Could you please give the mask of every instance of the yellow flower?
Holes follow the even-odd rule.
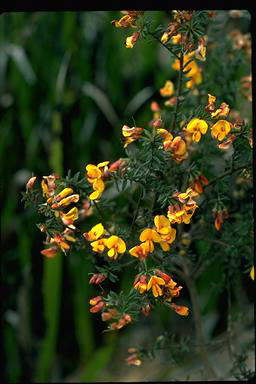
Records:
[[[83,236],[89,241],[93,241],[99,239],[105,232],[105,230],[102,224],[103,223],[100,223],[98,224],[91,228],[92,229],[88,232],[83,233]]]
[[[163,295],[163,292],[160,286],[161,285],[165,285],[165,281],[160,277],[158,277],[154,275],[153,277],[152,275],[147,285],[147,290],[148,292],[151,288],[154,296],[155,297],[157,297]]]
[[[105,243],[108,248],[109,248],[108,255],[110,258],[117,259],[118,255],[118,253],[122,254],[123,253],[126,251],[126,245],[124,241],[120,238],[117,236],[113,235],[108,238]]]
[[[172,43],[174,44],[178,44],[181,40],[181,36],[182,38],[181,34],[177,34],[177,35],[172,36]]]
[[[74,194],[69,196],[65,198],[64,198],[57,203],[57,207],[69,206],[68,205],[70,204],[75,202],[75,203],[79,201],[79,194]]]
[[[170,38],[170,35],[166,32],[165,31],[161,38],[161,42],[164,44],[166,44]]]
[[[49,196],[49,192],[47,184],[43,179],[41,182],[41,185],[43,193],[43,197],[49,198],[50,194]]]
[[[201,138],[201,134],[205,134],[207,132],[208,126],[208,125],[205,120],[204,120],[197,118],[193,118],[188,124],[186,128],[187,131],[194,134],[192,136],[193,141],[198,142],[199,142]]]
[[[74,207],[65,214],[62,212],[60,213],[61,219],[65,225],[68,225],[73,224],[74,221],[78,219],[78,208],[76,207]]]
[[[208,104],[214,104],[216,100],[216,97],[210,94],[208,94]]]
[[[163,88],[160,88],[160,95],[164,97],[172,96],[174,92],[174,86],[173,82],[172,82],[168,80],[165,84]]]
[[[149,228],[144,229],[140,235],[140,238],[139,238],[141,242],[149,242],[144,246],[148,246],[150,250],[150,252],[153,252],[154,248],[154,242],[158,242],[159,243],[161,242],[161,238],[159,234],[153,229]]]
[[[154,223],[156,227],[157,232],[161,235],[165,235],[169,234],[171,228],[170,223],[170,221],[163,215],[156,215],[154,219]]]
[[[71,188],[65,188],[56,196],[55,196],[54,200],[57,202],[61,200],[62,198],[66,197],[71,194],[73,193],[73,189]]]
[[[94,241],[91,243],[92,249],[94,252],[101,253],[104,251],[106,244],[106,240],[108,239],[101,239]]]
[[[89,199],[91,200],[95,200],[99,199],[101,195],[105,188],[105,185],[102,179],[98,178],[99,179],[96,179],[92,185],[94,192],[93,192],[89,195]]]
[[[254,279],[254,267],[253,265],[250,272],[250,276],[253,281]]]
[[[161,240],[160,245],[164,252],[165,251],[169,251],[170,247],[170,244],[175,240],[176,236],[176,231],[175,229],[171,227],[170,222],[166,216],[162,215],[158,215],[154,217],[154,222],[156,226],[157,231],[160,235],[161,236]]]
[[[231,131],[231,127],[232,127],[231,123],[225,120],[220,120],[214,124],[211,128],[211,130],[212,136],[216,138],[220,141],[222,141],[227,134]]]
[[[88,164],[86,167],[87,175],[86,174],[87,180],[91,183],[93,183],[95,180],[96,179],[100,178],[102,175],[101,171],[97,166],[92,164]]]

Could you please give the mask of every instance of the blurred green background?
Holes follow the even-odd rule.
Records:
[[[31,174],[41,176],[57,172],[64,176],[70,168],[73,174],[79,171],[84,172],[86,164],[108,160],[113,161],[125,155],[121,142],[121,127],[125,124],[133,126],[133,117],[138,126],[144,126],[151,118],[150,101],[159,99],[159,89],[170,76],[177,76],[171,68],[169,52],[153,41],[139,41],[134,49],[125,49],[124,41],[129,32],[113,28],[111,20],[120,18],[120,12],[108,11],[93,12],[17,12],[5,13],[0,16],[0,79],[1,145],[2,227],[3,261],[2,265],[3,299],[4,369],[4,379],[9,382],[28,381],[93,381],[104,375],[104,381],[111,381],[115,375],[116,367],[123,363],[127,348],[133,346],[132,341],[143,341],[143,334],[157,335],[166,327],[175,327],[174,320],[168,319],[161,313],[138,324],[136,334],[128,328],[115,333],[101,333],[105,326],[98,316],[89,312],[89,299],[99,293],[88,282],[88,274],[91,270],[91,266],[82,253],[66,257],[62,254],[52,260],[44,259],[40,253],[44,237],[35,225],[41,220],[32,208],[25,210],[20,196]],[[168,23],[168,13],[156,11],[154,15],[155,22]],[[179,318],[179,332],[188,332],[191,322],[186,319]],[[120,284],[123,288],[130,286],[129,276],[123,276]]]

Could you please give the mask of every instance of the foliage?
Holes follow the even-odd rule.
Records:
[[[52,70],[48,71],[41,63],[35,44],[37,34],[43,31],[44,14],[33,13],[26,29],[12,37],[15,43],[4,42],[5,60],[14,59],[29,88],[13,101],[5,90],[1,102],[6,110],[3,134],[7,135],[8,126],[15,123],[14,110],[20,118],[15,122],[21,129],[26,148],[26,162],[23,166],[34,172],[27,177],[26,192],[21,192],[27,216],[21,220],[20,236],[26,236],[25,248],[29,249],[29,238],[35,236],[30,223],[34,221],[44,238],[42,246],[32,251],[42,256],[40,268],[45,326],[43,338],[34,331],[34,342],[26,348],[30,369],[27,379],[46,380],[54,375],[55,356],[61,349],[60,331],[64,312],[75,322],[70,344],[79,350],[80,379],[91,380],[95,375],[95,363],[92,358],[87,365],[86,360],[96,348],[95,344],[114,333],[113,339],[95,353],[96,364],[103,369],[110,359],[118,335],[159,313],[174,319],[176,332],[170,332],[170,327],[151,345],[132,347],[126,363],[139,365],[147,358],[153,359],[160,350],[167,349],[168,362],[181,364],[188,353],[197,351],[201,358],[206,379],[218,377],[217,367],[211,366],[202,322],[212,310],[217,312],[219,321],[226,317],[227,323],[223,330],[227,333],[230,348],[230,313],[246,306],[239,298],[239,292],[244,290],[242,279],[246,273],[248,278],[253,263],[252,188],[252,130],[250,95],[242,92],[242,79],[250,74],[247,39],[238,50],[231,33],[216,41],[218,30],[213,28],[221,22],[229,23],[228,12],[192,11],[153,12],[128,11],[122,16],[105,12],[53,15],[47,21],[49,30],[62,32],[51,53],[48,35],[42,34],[42,48],[47,47]],[[236,378],[250,378],[252,373],[245,365],[246,356],[238,353],[231,355],[232,373]],[[157,47],[168,53],[169,75],[155,70],[158,54]],[[11,89],[23,81],[17,71],[10,64],[9,83]],[[32,292],[27,284],[34,285],[37,278],[31,274],[29,283],[25,283],[27,302],[35,300],[39,290]],[[31,252],[21,260],[14,259],[14,265],[22,265],[24,270],[34,263]],[[66,367],[63,363],[61,377],[70,374],[78,365],[74,357]],[[16,204],[10,198],[4,213],[5,227]],[[179,328],[179,315],[190,324],[191,331],[185,336]],[[225,313],[219,312],[217,306],[223,295],[228,296]],[[12,334],[8,329],[6,339],[6,356],[12,349]],[[14,23],[23,25],[24,15],[8,15]],[[27,45],[33,60],[34,72],[23,47]],[[98,333],[87,342],[87,335],[95,325]],[[122,29],[132,31],[132,35],[126,35],[123,48]],[[99,314],[106,327],[91,317]],[[40,214],[40,224],[32,212],[30,206]],[[7,286],[11,263],[5,269]],[[103,27],[110,16],[113,26]],[[16,370],[16,379],[27,375]],[[60,52],[58,66],[54,49]],[[134,57],[136,66],[126,61]],[[97,61],[96,70],[88,64]],[[214,342],[214,331],[207,337]],[[37,358],[33,357],[33,348],[37,348]],[[206,297],[205,308],[201,302],[202,296]],[[103,36],[103,41],[99,47],[96,42]],[[7,68],[2,64],[2,78]],[[5,375],[9,377],[10,362]],[[39,81],[38,90],[32,88]],[[36,98],[40,107],[35,109]],[[7,19],[3,28],[8,29]],[[64,290],[68,290],[66,302]],[[98,327],[103,331],[99,337]]]

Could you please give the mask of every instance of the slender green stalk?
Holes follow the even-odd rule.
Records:
[[[166,44],[162,43],[161,39],[158,38],[154,33],[150,32],[149,31],[149,35],[150,35],[155,39],[170,52],[178,59],[179,58],[177,54],[169,47]]]
[[[140,193],[137,204],[135,214],[134,214],[131,226],[129,234],[129,240],[130,238],[131,237],[135,222],[137,218],[140,206],[140,205],[142,198],[143,193],[143,189],[141,187],[140,192]]]
[[[175,128],[177,117],[179,107],[181,91],[182,91],[182,87],[183,71],[183,65],[184,55],[182,51],[181,54],[181,55],[178,59],[180,63],[179,79],[178,82],[177,99],[175,107],[171,130],[174,131],[175,129]]]

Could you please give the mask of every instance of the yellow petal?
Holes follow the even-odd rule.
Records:
[[[254,280],[254,265],[251,269],[250,274],[251,279]]]

